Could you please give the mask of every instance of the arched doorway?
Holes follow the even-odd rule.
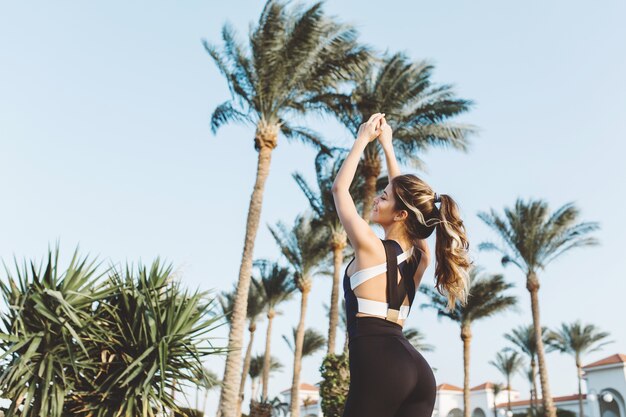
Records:
[[[472,417],[486,417],[486,415],[484,411],[480,408],[475,408],[472,413]]]
[[[463,413],[461,409],[457,408],[453,408],[455,409],[450,410],[448,414],[447,413],[447,417],[463,417]]]
[[[619,392],[610,388],[608,388],[601,391],[602,394],[598,396],[598,399],[600,411],[600,417],[626,417],[625,403],[623,398]],[[605,397],[607,393],[610,394],[611,401],[606,401]]]

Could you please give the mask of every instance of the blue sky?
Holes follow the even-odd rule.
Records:
[[[66,259],[78,244],[81,251],[111,262],[148,261],[160,256],[172,262],[189,286],[218,291],[230,289],[238,274],[248,205],[257,165],[251,129],[230,125],[212,135],[208,123],[211,111],[230,96],[224,81],[202,47],[202,39],[219,42],[222,23],[230,21],[243,39],[263,2],[233,0],[226,2],[109,2],[100,4],[71,2],[4,2],[0,8],[0,184],[6,198],[0,208],[0,256],[4,259],[42,259],[48,246],[59,240]],[[621,263],[626,222],[624,218],[624,125],[626,105],[625,3],[621,1],[435,2],[389,0],[380,4],[338,0],[326,2],[326,11],[358,27],[362,40],[381,50],[404,51],[414,59],[427,59],[435,65],[434,82],[453,84],[458,96],[476,101],[474,108],[460,119],[480,127],[468,154],[437,149],[422,156],[428,167],[427,173],[404,168],[425,178],[437,192],[450,194],[461,206],[476,263],[515,282],[520,310],[474,324],[471,385],[502,379],[488,362],[506,343],[502,335],[514,326],[530,322],[529,299],[520,271],[502,268],[495,254],[477,252],[478,244],[495,236],[476,216],[476,212],[511,206],[517,197],[545,199],[553,209],[573,200],[581,210],[583,220],[600,221],[600,247],[572,251],[542,272],[540,296],[542,324],[552,327],[578,318],[610,332],[615,343],[585,358],[585,363],[626,350],[626,334],[621,307],[626,277]],[[308,205],[290,175],[297,170],[314,181],[313,150],[282,139],[274,152],[254,257],[280,257],[266,224],[289,222]],[[406,326],[418,327],[437,350],[424,353],[440,382],[462,385],[462,354],[459,329],[428,310],[414,308]],[[273,353],[282,360],[286,368],[272,378],[270,395],[290,386],[292,357],[282,338],[297,322],[299,302],[295,299],[283,306],[274,328]],[[574,359],[554,353],[547,355],[553,395],[568,395],[576,391]],[[327,322],[321,305],[329,300],[330,278],[317,277],[308,310],[308,325],[325,333]],[[348,147],[353,138],[333,120],[311,119],[309,126],[322,132],[328,141]],[[317,383],[321,353],[304,360],[302,382]],[[526,379],[517,375],[512,384],[528,397]],[[212,358],[206,365],[221,375],[223,358]],[[421,285],[433,284],[433,266],[429,267]],[[213,413],[218,399],[216,392],[209,397],[209,411]],[[256,344],[255,353],[263,352],[261,343]],[[227,337],[225,326],[217,336]]]

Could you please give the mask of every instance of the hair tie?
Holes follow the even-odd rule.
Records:
[[[434,201],[435,203],[440,202],[441,202],[441,196],[437,193],[435,191],[434,196]]]

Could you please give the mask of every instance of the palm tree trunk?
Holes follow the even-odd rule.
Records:
[[[241,378],[239,393],[239,400],[237,405],[237,409],[236,416],[241,416],[241,409],[244,396],[245,385],[250,367],[252,348],[256,326],[256,322],[251,322],[249,328],[250,335],[250,339],[247,347],[246,352]]]
[[[225,366],[219,404],[216,417],[236,417],[237,404],[238,384],[240,378],[241,364],[241,352],[243,341],[243,333],[247,310],[247,301],[251,278],[254,246],[260,220],[265,183],[269,174],[272,150],[276,147],[277,131],[274,136],[261,134],[258,128],[255,140],[255,147],[258,151],[257,173],[253,191],[251,197],[248,211],[244,244],[235,298],[231,318],[228,345],[228,351]]]
[[[463,342],[463,354],[464,374],[463,397],[464,417],[470,417],[470,349],[470,345],[472,336],[471,332],[470,323],[463,323],[461,327],[461,338]]]
[[[532,379],[533,377],[532,385],[533,393],[533,397],[531,402],[533,411],[533,416],[537,416],[537,405],[538,393],[536,380],[537,374],[537,366],[536,361],[534,355],[531,359]]]
[[[379,155],[372,157],[371,155],[371,151],[366,147],[363,169],[363,175],[365,176],[363,202],[363,209],[362,216],[365,221],[369,223],[373,206],[373,201],[376,195],[376,185],[377,179],[381,172],[381,163]],[[378,146],[377,144],[372,142],[367,146]]]
[[[297,328],[296,334],[294,360],[294,365],[290,399],[290,417],[299,417],[300,406],[299,397],[299,389],[302,358],[303,343],[305,330],[305,323],[306,311],[310,286],[305,286],[302,290],[300,318]]]
[[[580,360],[577,353],[576,361],[578,380],[578,384],[579,406],[579,415],[580,417],[584,417],[583,403],[582,394],[582,369]]]
[[[264,358],[262,374],[262,399],[266,401],[267,397],[269,380],[269,375],[271,364],[271,353],[270,349],[271,341],[271,336],[273,320],[275,315],[274,307],[271,307],[268,311],[267,315],[268,319],[268,323],[266,335],[265,351]]]
[[[539,372],[542,394],[542,403],[545,417],[556,417],[556,411],[549,387],[547,368],[545,357],[539,311],[539,304],[538,297],[539,283],[538,279],[534,273],[529,273],[527,277],[527,287],[531,296],[531,307],[533,319],[533,323],[535,335]]]
[[[204,399],[203,403],[203,407],[202,412],[203,412],[203,416],[205,416],[207,415],[206,411],[208,403],[209,389],[210,388],[205,388]]]
[[[507,374],[507,400],[508,402],[507,407],[508,411],[511,411],[511,391],[510,378],[510,374]]]
[[[343,252],[344,248],[338,243],[333,242],[333,262],[334,266],[333,277],[333,281],[331,293],[331,298],[329,316],[328,345],[327,343],[327,354],[335,354],[336,332],[339,320],[339,287],[341,276],[341,268],[343,261]],[[344,241],[345,239],[345,232],[344,234]]]
[[[496,395],[494,391],[494,397],[493,402],[494,408],[493,413],[494,411],[494,417],[498,417],[497,413],[496,400]]]
[[[254,400],[256,400],[257,396],[258,382],[258,378],[256,378],[252,380],[251,389],[251,401]]]

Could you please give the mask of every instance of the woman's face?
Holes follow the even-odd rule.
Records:
[[[373,209],[370,221],[383,225],[389,224],[394,221],[394,217],[398,214],[396,210],[394,210],[395,202],[391,182],[386,187],[383,192],[376,196],[373,203]]]

